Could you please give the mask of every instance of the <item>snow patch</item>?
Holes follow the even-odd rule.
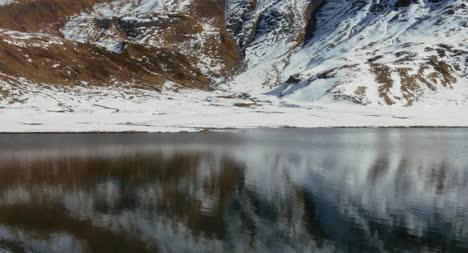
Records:
[[[4,6],[17,2],[16,0],[0,0],[0,6]]]

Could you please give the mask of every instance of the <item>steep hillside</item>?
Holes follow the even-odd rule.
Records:
[[[280,39],[281,46],[273,41],[282,35],[267,34],[275,38],[268,41],[257,35],[246,49],[246,65],[252,66],[235,78],[229,85],[235,89],[241,90],[248,89],[263,93],[270,88],[274,89],[269,94],[301,101],[321,101],[325,102],[346,101],[362,104],[411,105],[419,101],[437,97],[438,100],[463,102],[467,100],[468,80],[468,46],[468,6],[461,0],[421,0],[415,1],[393,0],[382,1],[334,0],[325,0],[319,7],[317,14],[307,27],[310,35],[302,46],[298,46],[284,39]],[[273,26],[280,30],[288,29],[290,23],[277,21]],[[269,13],[282,10],[284,2],[280,1]],[[300,30],[290,34],[300,34]],[[275,87],[278,83],[282,83],[279,87]],[[270,13],[269,18],[275,17]]]
[[[14,80],[21,78],[32,82],[65,86],[84,85],[93,85],[106,86],[116,84],[123,84],[134,87],[146,87],[152,89],[157,89],[158,85],[170,81],[183,84],[188,87],[199,88],[206,88],[208,81],[201,73],[199,69],[195,68],[179,53],[162,48],[150,48],[135,44],[129,44],[124,52],[117,54],[91,44],[78,43],[49,35],[33,33],[25,33],[0,29],[0,80],[13,84],[21,88],[28,88],[26,84]]]
[[[155,48],[165,48],[179,53],[185,57],[190,64],[197,68],[206,76],[213,80],[221,78],[229,74],[230,70],[236,66],[239,60],[239,53],[233,40],[226,30],[224,23],[224,2],[217,0],[191,1],[183,0],[174,1],[164,0],[142,0],[138,1],[121,0],[106,4],[95,5],[92,12],[84,12],[71,18],[60,30],[66,39],[87,43],[97,44],[117,53],[123,52],[128,43],[143,45]]]
[[[313,34],[315,15],[323,0],[290,0],[286,1],[278,0],[228,0],[226,3],[226,22],[228,30],[233,36],[242,52],[243,58],[243,63],[237,74],[239,75],[233,77],[235,83],[246,84],[252,87],[245,87],[248,89],[264,88],[268,89],[279,84],[283,70],[289,63],[289,58],[294,49],[300,46]]]
[[[41,0],[37,1],[21,0],[23,1],[3,2],[0,6],[0,71],[3,80],[11,83],[14,78],[25,78],[30,82],[60,85],[106,85],[125,84],[126,86],[156,89],[168,81],[176,83],[183,87],[208,89],[211,84],[228,74],[238,63],[240,56],[234,41],[224,27],[224,2],[215,0],[195,1],[128,0],[106,1],[101,0],[57,1]]]

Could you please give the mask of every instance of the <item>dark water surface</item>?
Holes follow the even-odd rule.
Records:
[[[279,130],[255,130],[243,132],[182,134],[148,134],[0,135],[0,252],[278,252],[468,252],[468,129],[283,129]]]

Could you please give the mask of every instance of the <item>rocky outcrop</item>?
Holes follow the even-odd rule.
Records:
[[[313,33],[317,13],[324,1],[320,0],[281,1],[279,0],[273,1],[257,0],[226,0],[226,25],[228,30],[233,36],[240,48],[244,51],[253,43],[257,40],[262,40],[264,37],[272,35],[279,38],[297,42],[300,44],[310,38]]]
[[[317,16],[320,10],[323,6],[324,5],[326,0],[312,0],[307,9],[306,10],[306,19],[308,20],[307,25],[304,32],[304,41],[305,43],[312,39],[316,32],[317,28]]]

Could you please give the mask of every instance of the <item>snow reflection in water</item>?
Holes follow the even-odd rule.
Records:
[[[463,129],[320,129],[314,130],[285,129],[281,130],[254,130],[240,133],[156,134],[0,135],[0,250],[42,252],[311,252],[341,252],[430,251],[468,251],[468,156],[468,131]]]

